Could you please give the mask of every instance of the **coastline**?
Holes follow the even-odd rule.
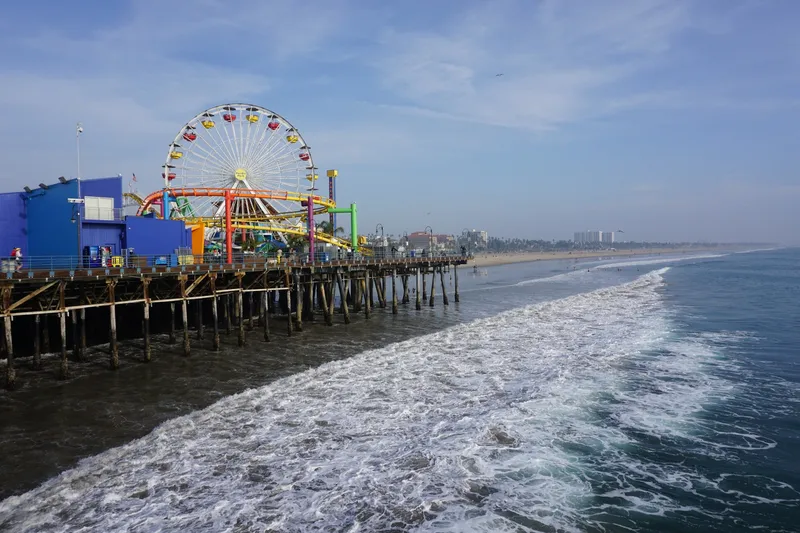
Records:
[[[732,251],[731,249],[711,248],[661,248],[657,249],[624,250],[610,251],[535,252],[482,254],[475,255],[467,264],[479,267],[485,267],[527,262],[558,260],[601,258],[662,255],[673,254],[689,254],[701,252],[726,253]]]

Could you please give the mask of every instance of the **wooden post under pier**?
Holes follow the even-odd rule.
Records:
[[[219,319],[218,314],[218,297],[216,289],[216,283],[217,275],[213,273],[209,277],[209,282],[212,295],[211,299],[212,303],[212,349],[215,351],[219,351],[220,347]]]
[[[183,355],[187,357],[190,356],[190,342],[189,335],[188,314],[186,294],[186,276],[182,275],[180,277],[180,284],[182,315],[183,337]]]
[[[432,269],[432,274],[430,294],[429,301],[429,306],[434,307],[435,296],[436,278],[436,272],[435,265]]]
[[[238,335],[237,341],[239,347],[245,346],[245,323],[243,314],[244,308],[243,299],[244,301],[243,286],[242,287],[243,279],[243,273],[237,273],[239,285],[239,290],[237,293],[237,307],[238,321],[237,319]]]
[[[34,334],[33,345],[34,349],[32,367],[35,371],[41,369],[41,351],[40,347],[41,339],[41,332],[40,315],[36,313],[34,324]]]
[[[417,272],[421,273],[422,279],[422,298],[423,302],[428,300],[427,287],[426,274],[427,276],[427,268],[425,267],[420,267],[420,269],[424,268],[425,269],[421,272]]]
[[[348,286],[348,282],[342,280],[341,272],[337,271],[335,275],[336,282],[338,286],[339,291],[341,300],[341,308],[344,319],[344,324],[349,324],[351,320],[350,321],[350,316],[347,301],[348,296],[346,292],[346,287]]]
[[[455,281],[454,292],[454,299],[457,304],[460,300],[459,290],[458,271],[458,265],[453,265],[454,283]]]
[[[292,299],[291,297],[292,293],[290,279],[291,281],[289,270],[284,270],[285,278],[286,291],[287,313],[288,317],[287,328],[287,332],[289,337],[291,337],[293,328],[292,319]]]
[[[409,296],[408,279],[408,274],[403,274],[401,277],[403,287],[402,304],[406,304],[410,302]]]
[[[416,310],[421,310],[421,304],[420,281],[420,271],[419,266],[416,271],[416,287],[415,291],[416,301]]]
[[[332,315],[331,310],[328,304],[326,282],[321,280],[319,283],[319,288],[320,304],[322,308],[325,322],[329,326],[333,326]]]
[[[171,301],[170,306],[170,322],[169,337],[168,344],[175,344],[176,340],[176,322],[175,317],[176,313],[175,308],[175,303]]]
[[[86,311],[84,307],[80,311],[80,347],[81,359],[83,359],[87,352],[87,345],[86,322]]]
[[[303,331],[303,324],[302,326],[304,301],[305,298],[303,281],[300,274],[295,273],[296,301],[296,310],[295,331],[299,332]]]
[[[111,370],[117,370],[119,367],[119,356],[117,340],[116,306],[115,301],[115,294],[116,280],[108,280],[108,291],[110,307],[110,360],[109,365]]]
[[[80,348],[80,344],[78,336],[78,311],[74,309],[69,313],[72,333],[72,357],[74,361],[81,362]]]
[[[261,296],[262,301],[261,306],[261,313],[260,323],[263,329],[263,337],[265,342],[270,342],[271,340],[269,328],[269,299],[270,295],[269,291],[265,291]],[[265,287],[267,283],[266,275],[265,278]]]
[[[397,274],[396,269],[393,269],[391,278],[392,282],[392,314],[398,314],[398,303],[396,287],[396,276]]]
[[[145,301],[143,305],[144,310],[143,321],[143,342],[144,340],[143,357],[145,362],[150,362],[152,358],[150,331],[150,305],[151,305],[149,297],[149,279],[145,278],[143,280],[143,293]]]
[[[67,357],[66,325],[66,312],[62,310],[59,314],[60,324],[61,346],[61,352],[60,379],[66,379],[69,377],[69,373]]]
[[[254,329],[253,320],[254,313],[253,312],[253,292],[248,293],[247,316],[247,328],[250,332]]]
[[[440,266],[439,269],[440,283],[441,281],[442,297],[444,306],[448,306],[449,304],[448,296],[447,296],[444,276],[444,272],[443,267]]]
[[[371,312],[371,291],[367,289],[371,282],[369,270],[365,270],[365,278],[366,279],[362,280],[363,286],[364,298],[365,318],[369,319]]]
[[[5,344],[7,357],[6,372],[6,388],[10,390],[14,389],[16,382],[16,372],[14,366],[14,357],[12,327],[12,322],[10,314],[9,315],[4,316],[4,326]],[[10,294],[10,289],[4,289],[4,292],[8,291]],[[4,294],[4,300],[8,301],[5,296]]]

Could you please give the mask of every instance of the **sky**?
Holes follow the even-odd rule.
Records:
[[[0,99],[6,122],[0,133],[0,190],[11,191],[77,174],[75,126],[81,121],[81,175],[87,177],[136,174],[139,193],[161,189],[161,168],[171,141],[189,119],[211,106],[244,101],[273,110],[295,124],[311,147],[319,169],[337,168],[337,202],[358,204],[360,233],[374,232],[379,222],[392,235],[432,228],[434,233],[460,233],[465,229],[483,229],[498,237],[571,239],[574,231],[623,229],[631,240],[800,243],[800,30],[800,3],[793,0],[570,0],[306,1],[233,0],[74,2],[31,0],[6,4],[0,19]]]

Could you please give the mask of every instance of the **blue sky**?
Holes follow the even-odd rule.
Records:
[[[339,0],[293,2],[197,0],[189,2],[130,1],[78,3],[32,0],[5,5],[0,26],[0,97],[7,125],[0,132],[0,189],[11,190],[76,173],[75,122],[82,121],[82,174],[87,177],[137,173],[141,193],[161,188],[160,175],[168,144],[187,120],[208,107],[228,102],[248,101],[276,111],[295,124],[312,147],[317,167],[339,169],[339,202],[358,202],[362,232],[381,222],[390,234],[432,226],[435,233],[457,233],[466,227],[487,229],[492,235],[568,239],[576,229],[623,229],[636,240],[756,240],[800,244],[800,195],[798,131],[800,111],[800,4],[794,1],[682,0],[542,0],[360,2]]]

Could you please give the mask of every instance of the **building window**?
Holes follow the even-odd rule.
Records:
[[[88,220],[115,220],[114,215],[114,199],[107,197],[97,197],[87,196],[84,198],[85,212],[85,218]]]

